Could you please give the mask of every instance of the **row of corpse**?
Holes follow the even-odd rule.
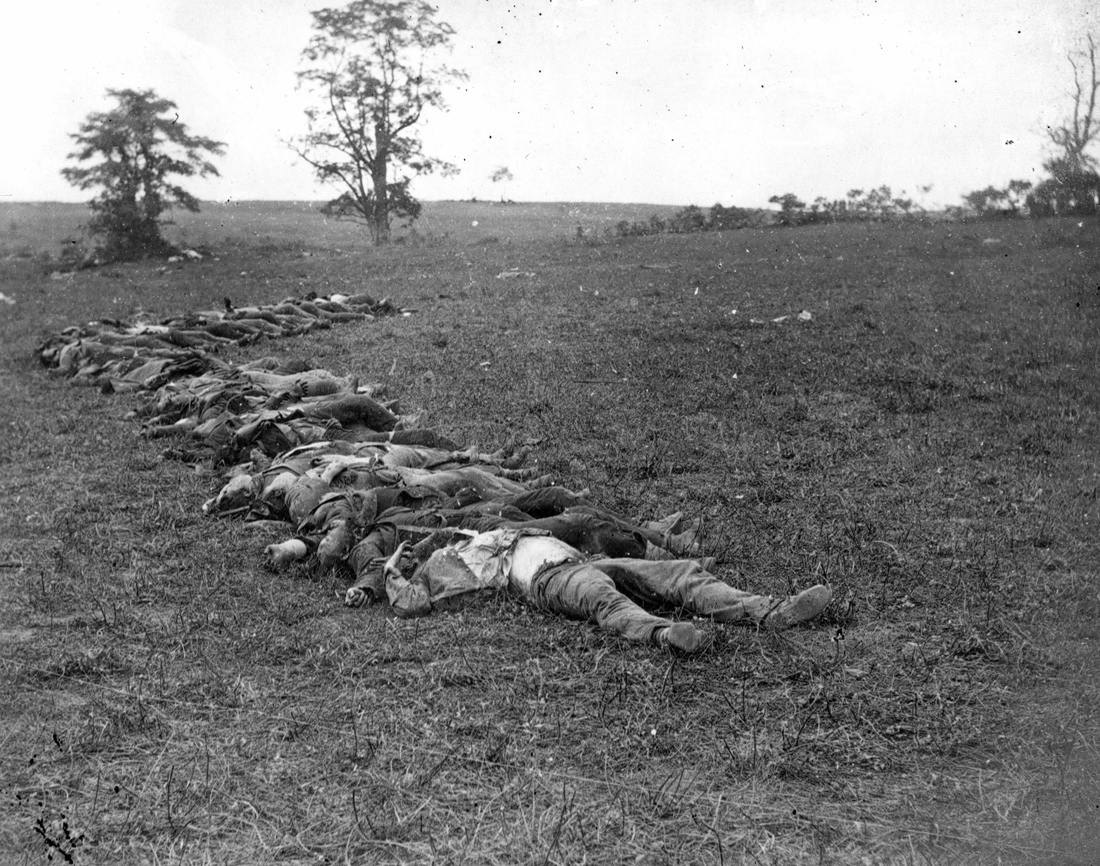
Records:
[[[420,424],[423,414],[401,414],[395,402],[384,401],[378,387],[316,369],[299,370],[265,359],[229,372],[218,371],[161,388],[138,414],[145,417],[145,435],[188,437],[191,447],[211,448],[226,471],[224,487],[202,507],[206,514],[238,517],[287,530],[288,539],[266,548],[269,565],[280,569],[300,560],[324,569],[343,568],[355,579],[344,600],[351,606],[385,598],[382,566],[402,541],[416,543],[442,532],[484,532],[504,528],[528,528],[547,532],[587,554],[667,560],[698,551],[697,526],[684,525],[679,515],[644,523],[596,506],[585,491],[566,490],[534,467],[524,467],[531,446],[510,442],[492,453],[464,446]],[[185,446],[168,451],[173,457],[188,452]]]
[[[234,307],[227,297],[223,310],[202,311],[156,321],[105,319],[67,328],[52,336],[39,347],[38,356],[44,365],[73,380],[99,386],[105,392],[129,392],[156,389],[173,380],[198,375],[225,366],[213,354],[229,345],[247,345],[262,339],[306,334],[338,323],[367,321],[382,316],[403,313],[387,299],[379,301],[368,295],[332,295],[324,299],[311,294],[301,298],[290,298],[276,304]]]
[[[235,365],[215,356],[222,346],[306,333],[341,322],[356,322],[404,311],[363,295],[291,299],[269,306],[232,307],[166,319],[156,323],[104,320],[62,331],[39,347],[40,361],[64,376],[98,385],[106,392],[137,392],[142,398],[132,415],[141,420],[143,437],[173,439],[164,456],[224,468],[226,485],[202,507],[206,514],[236,517],[287,531],[288,539],[265,549],[271,567],[280,568],[300,560],[308,566],[345,569],[355,579],[344,599],[350,605],[386,598],[382,566],[402,542],[430,542],[454,532],[479,533],[505,528],[527,528],[551,534],[585,554],[666,560],[698,552],[698,525],[683,524],[680,514],[647,523],[596,506],[585,492],[568,491],[534,468],[523,468],[531,448],[511,442],[493,453],[463,446],[423,425],[424,413],[403,414],[396,400],[387,400],[383,386],[273,357]]]
[[[166,383],[132,414],[143,419],[142,434],[149,438],[185,436],[189,444],[169,450],[166,455],[195,462],[209,458],[215,466],[236,465],[257,451],[266,458],[274,458],[298,446],[333,440],[345,442],[394,442],[401,445],[451,443],[420,427],[421,414],[401,415],[396,402],[382,399],[384,388],[381,384],[360,385],[357,377],[339,377],[325,370],[313,369],[307,364],[267,357],[246,364],[234,365],[221,364],[198,376]]]

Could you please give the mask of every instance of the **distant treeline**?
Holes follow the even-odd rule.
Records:
[[[779,210],[730,207],[716,204],[706,210],[691,204],[667,219],[653,215],[646,221],[622,221],[604,230],[605,235],[616,237],[729,230],[775,226],[791,227],[806,225],[859,222],[936,221],[965,221],[1027,217],[1038,218],[1060,215],[1094,215],[1100,212],[1100,178],[1093,171],[1058,174],[1033,188],[1029,181],[1013,180],[1004,188],[989,187],[961,196],[965,204],[940,211],[929,211],[914,202],[903,190],[898,196],[886,185],[870,190],[853,189],[842,199],[830,200],[819,196],[809,205],[793,193],[772,196],[768,202],[779,206]],[[586,239],[585,231],[578,226],[577,239]]]
[[[852,189],[844,199],[830,200],[820,197],[808,205],[792,193],[774,196],[768,201],[779,206],[779,210],[742,208],[735,206],[726,207],[717,203],[706,210],[691,204],[665,220],[655,215],[643,222],[623,220],[607,230],[609,234],[620,237],[647,235],[663,233],[683,233],[730,230],[774,226],[791,226],[843,222],[864,222],[906,219],[944,219],[943,214],[929,212],[915,205],[911,199],[894,195],[887,185],[868,191]],[[578,237],[584,233],[578,229]]]
[[[717,203],[706,211],[695,205],[689,205],[668,218],[651,215],[647,221],[634,221],[622,220],[604,231],[618,237],[638,236],[665,233],[684,233],[760,227],[771,224],[775,219],[771,211],[734,207],[725,207]]]

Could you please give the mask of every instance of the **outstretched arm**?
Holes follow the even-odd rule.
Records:
[[[422,562],[427,560],[431,554],[452,542],[456,535],[469,536],[469,533],[453,527],[444,527],[433,531],[426,537],[412,547],[412,554],[415,560]]]
[[[383,570],[385,562],[396,548],[399,540],[396,526],[388,522],[374,525],[363,539],[359,541],[348,555],[347,562],[356,575],[356,582],[345,591],[345,605],[352,607],[360,607],[370,601],[381,601],[385,596],[385,577]]]
[[[357,577],[356,582],[345,591],[345,606],[359,607],[371,600],[381,600],[385,592],[386,597],[393,595],[387,585],[385,562],[398,547],[398,527],[395,523],[383,522],[373,526],[371,530],[352,550],[347,560]],[[450,542],[458,530],[445,528],[436,531],[422,530],[429,534],[420,542],[412,546],[409,551],[414,562],[423,562],[436,550]],[[406,526],[402,529],[406,533],[422,531]],[[394,563],[394,570],[400,577],[400,561]],[[426,586],[423,591],[426,598],[428,594]]]
[[[383,570],[387,597],[396,615],[401,618],[410,618],[431,614],[432,608],[428,588],[424,582],[419,580],[411,582],[402,575],[400,568],[400,560],[408,542],[402,542],[386,563]]]

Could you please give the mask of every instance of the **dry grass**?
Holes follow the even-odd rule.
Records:
[[[311,863],[1091,863],[1100,847],[1097,540],[1098,226],[1060,223],[924,228],[832,227],[572,245],[564,232],[535,241],[540,221],[526,215],[509,243],[435,242],[380,251],[292,240],[219,248],[219,258],[160,272],[155,264],[120,266],[51,281],[32,255],[0,264],[3,342],[0,550],[4,770],[0,844],[8,862]],[[589,486],[602,503],[647,517],[682,508],[707,520],[708,546],[731,581],[773,592],[827,578],[839,594],[820,626],[779,635],[716,626],[714,646],[700,658],[680,659],[494,597],[417,623],[340,607],[344,576],[305,566],[284,575],[263,571],[260,552],[272,536],[199,515],[217,479],[164,460],[124,416],[131,403],[49,378],[30,359],[36,338],[72,322],[144,309],[160,313],[350,287],[390,296],[419,314],[248,349],[240,358],[277,351],[387,383],[410,406],[428,407],[439,430],[490,446],[512,431],[539,440],[539,463],[569,485]],[[807,308],[813,321],[769,321]],[[537,275],[498,281],[508,267]]]

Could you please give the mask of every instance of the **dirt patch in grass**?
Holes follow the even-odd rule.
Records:
[[[1097,673],[1098,356],[1097,225],[1049,222],[997,225],[1000,245],[982,245],[968,227],[841,226],[575,244],[558,237],[469,246],[465,241],[380,250],[240,248],[162,272],[153,262],[50,279],[25,257],[0,263],[0,290],[18,300],[3,310],[0,554],[3,644],[5,761],[0,845],[31,863],[51,852],[81,862],[519,862],[1091,862],[1100,792]],[[349,612],[339,604],[346,576],[303,567],[278,576],[261,568],[264,539],[198,512],[218,479],[167,460],[123,417],[132,403],[50,378],[31,359],[36,340],[71,323],[141,310],[168,313],[300,295],[304,290],[386,294],[418,314],[231,352],[233,360],[277,352],[388,385],[443,433],[492,448],[512,432],[539,440],[538,464],[608,506],[646,518],[680,509],[707,522],[706,548],[730,581],[772,593],[827,579],[839,596],[819,626],[778,636],[722,626],[704,656],[683,660],[494,598],[420,622],[395,622],[383,608]],[[536,276],[497,280],[513,268]]]

